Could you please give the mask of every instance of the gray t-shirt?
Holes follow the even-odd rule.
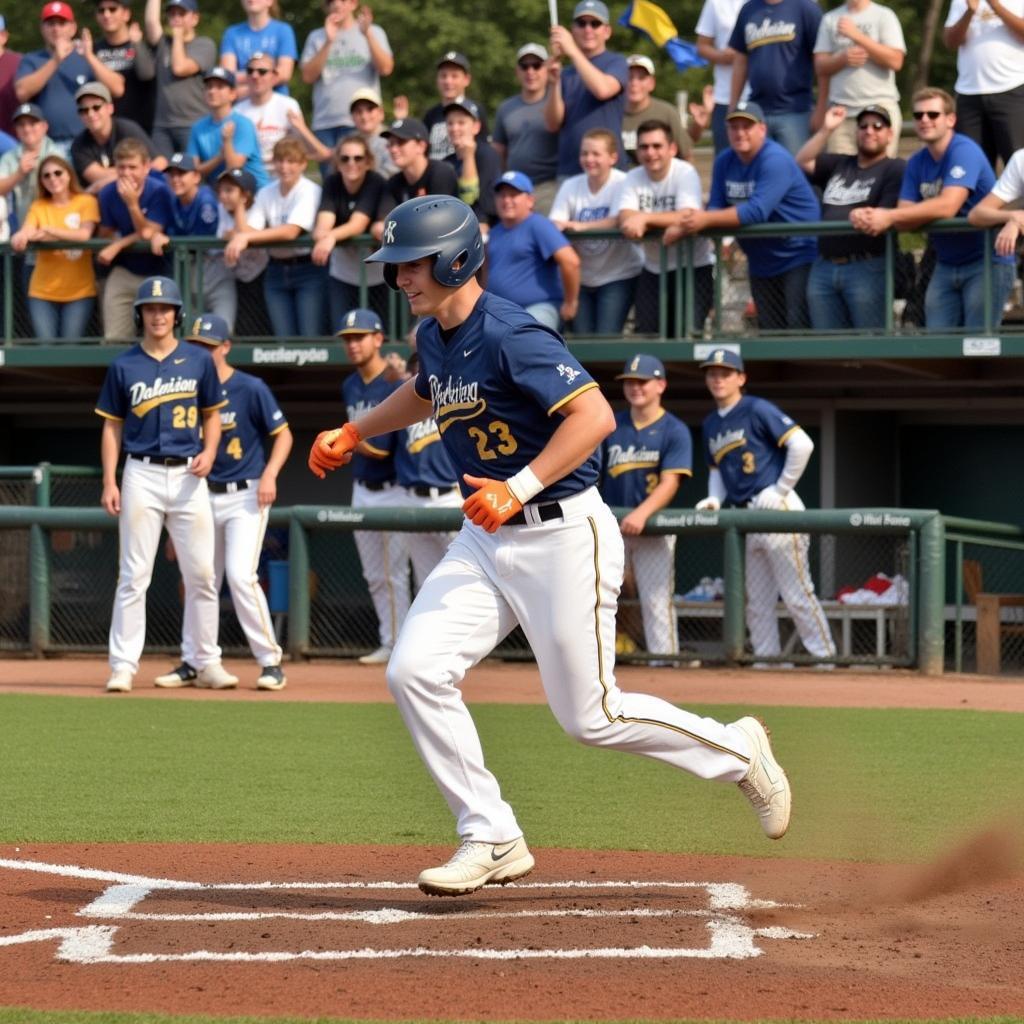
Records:
[[[339,32],[334,40],[320,76],[313,85],[312,95],[313,111],[311,125],[312,130],[353,125],[350,109],[351,96],[359,88],[371,88],[380,96],[380,79],[372,59],[367,39],[357,25]],[[301,54],[300,63],[308,62],[326,43],[326,33],[322,27],[313,30],[307,38]],[[390,55],[391,51],[387,35],[379,25],[372,24],[369,29],[381,47]]]
[[[853,45],[853,41],[839,33],[837,28],[840,17],[849,17],[860,31],[876,42],[906,52],[906,45],[900,21],[892,9],[872,2],[864,10],[852,12],[845,3],[825,14],[820,24],[814,47],[814,53],[835,53]],[[845,106],[850,116],[869,105],[886,101],[898,104],[900,99],[894,72],[869,60],[864,65],[857,67],[844,67],[830,78],[829,99],[831,103]]]
[[[156,105],[153,123],[154,127],[169,128],[186,128],[210,113],[204,95],[202,75],[217,64],[217,47],[213,40],[207,37],[197,37],[185,44],[186,55],[198,64],[200,73],[180,79],[174,75],[170,66],[171,44],[168,36],[162,36],[155,49],[156,77]]]
[[[683,128],[678,110],[674,105],[655,96],[651,96],[649,105],[642,111],[634,113],[626,112],[623,116],[621,136],[621,144],[628,158],[629,167],[638,166],[636,151],[638,127],[647,120],[665,121],[670,126],[680,159],[688,159],[691,148],[690,140]]]
[[[558,133],[549,132],[544,125],[545,97],[534,103],[527,103],[519,96],[514,96],[501,103],[497,110],[492,140],[507,148],[507,168],[527,174],[535,184],[552,180],[556,177],[557,165]]]

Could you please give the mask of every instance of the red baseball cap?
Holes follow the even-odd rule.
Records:
[[[56,18],[71,22],[76,21],[75,16],[69,4],[58,0],[53,0],[43,6],[41,13],[41,20]]]

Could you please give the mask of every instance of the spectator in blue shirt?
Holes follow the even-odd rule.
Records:
[[[571,31],[559,25],[552,26],[550,36],[551,58],[548,63],[549,83],[545,109],[545,126],[549,132],[558,132],[558,177],[562,179],[577,174],[579,153],[583,135],[593,128],[606,128],[617,136],[621,134],[629,75],[626,57],[607,50],[606,45],[612,33],[607,5],[601,0],[580,0],[575,7]],[[562,56],[568,57],[573,64],[563,72],[560,65]],[[619,167],[626,167],[625,154],[619,153]]]
[[[757,103],[745,102],[726,116],[730,146],[714,160],[710,197],[706,210],[688,209],[680,211],[677,224],[667,229],[664,238],[666,246],[682,235],[709,229],[733,229],[752,224],[818,221],[820,213],[818,201],[800,167],[783,146],[768,138],[764,112]],[[763,330],[794,330],[809,327],[806,289],[808,277],[817,253],[816,240],[810,236],[774,236],[761,238],[739,238],[739,244],[747,256],[752,296],[756,305],[758,326]]]
[[[171,203],[172,219],[165,232],[158,232],[153,238],[152,247],[154,252],[162,253],[169,237],[206,236],[216,236],[218,223],[218,199],[212,188],[202,182],[195,157],[181,152],[172,155],[163,174],[172,195]]]
[[[759,105],[765,114],[769,137],[795,154],[810,137],[815,76],[814,65],[814,47],[823,13],[814,0],[749,0],[739,11],[729,44],[735,55],[732,68],[730,110],[736,107],[748,82],[750,87],[749,99]],[[828,89],[822,88],[819,95],[815,123],[819,125],[824,112]]]
[[[246,14],[247,21],[227,27],[221,42],[220,65],[238,75],[238,99],[248,96],[248,86],[245,73],[250,57],[255,53],[267,54],[274,58],[277,83],[275,91],[288,95],[288,85],[298,58],[297,41],[291,25],[279,19],[281,14],[278,0],[242,0],[242,6]]]
[[[917,230],[938,219],[966,216],[991,190],[996,182],[994,172],[982,149],[975,142],[955,131],[956,119],[954,98],[943,90],[929,87],[917,91],[912,98],[915,129],[924,146],[907,161],[897,209],[865,207],[851,213],[852,225],[869,235],[879,235],[889,230]],[[986,235],[982,232],[954,233],[931,232],[930,239],[938,259],[925,295],[925,324],[934,329],[986,327],[986,305],[990,311],[989,327],[998,327],[1014,278],[1014,256],[993,251],[991,269],[991,287],[987,294],[984,287]]]
[[[191,128],[186,153],[197,157],[199,174],[211,181],[216,181],[224,170],[243,168],[253,175],[259,188],[268,183],[268,176],[260,153],[257,130],[251,119],[232,110],[236,92],[236,80],[233,72],[219,66],[211,69],[204,75],[204,93],[210,114],[196,122]]]
[[[546,218],[534,212],[533,182],[519,171],[507,171],[493,184],[497,197],[497,211],[500,222],[491,229],[487,243],[488,291],[522,305],[539,323],[558,331],[561,321],[570,322],[577,315],[580,283],[580,260],[567,238]]]
[[[31,101],[41,108],[49,125],[49,136],[68,157],[71,143],[80,130],[75,93],[79,87],[94,78],[89,65],[77,50],[74,39],[77,29],[73,9],[62,0],[53,0],[44,5],[41,12],[41,31],[45,48],[24,55],[16,73],[14,88],[19,105]]]

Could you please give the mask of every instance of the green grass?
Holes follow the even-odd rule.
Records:
[[[83,699],[8,695],[0,697],[5,754],[0,780],[0,842],[137,842],[449,843],[453,838],[452,818],[416,756],[395,710],[389,705],[215,703]],[[950,842],[949,821],[968,829],[1023,801],[1019,769],[1020,716],[958,711],[772,708],[764,711],[795,789],[794,825],[783,843],[766,843],[735,787],[706,783],[646,759],[581,747],[566,738],[544,706],[481,705],[473,708],[489,760],[533,845],[883,861],[921,860]],[[693,710],[726,719],[736,716],[736,708],[705,706]]]

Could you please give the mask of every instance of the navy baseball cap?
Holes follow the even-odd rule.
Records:
[[[744,372],[744,364],[741,355],[733,350],[722,348],[718,348],[713,350],[706,360],[700,364],[700,368],[725,367],[733,369],[739,372]]]
[[[342,336],[350,334],[383,333],[384,328],[380,317],[370,309],[358,308],[349,311],[344,316],[335,336]]]
[[[474,120],[481,121],[481,114],[479,106],[472,100],[464,97],[462,100],[449,103],[444,107],[443,111],[444,115],[456,110],[469,114]]]
[[[31,117],[39,121],[45,120],[45,116],[41,108],[37,104],[28,102],[20,105],[15,109],[11,117],[12,124],[22,117]]]
[[[213,67],[203,75],[203,82],[211,80],[219,80],[224,82],[233,88],[236,86],[236,75],[230,70],[220,66]]]
[[[519,171],[511,170],[505,172],[494,182],[493,190],[496,191],[503,186],[508,186],[525,193],[533,194],[534,190],[534,186],[531,178],[524,173]]]
[[[589,15],[607,24],[609,23],[609,10],[605,3],[600,0],[581,0],[575,7],[573,14],[574,19]]]
[[[251,173],[243,168],[233,168],[222,172],[217,179],[218,184],[226,179],[233,182],[244,191],[254,194],[258,191],[257,181]]]
[[[164,9],[167,10],[174,7],[178,7],[193,13],[198,13],[198,5],[197,0],[168,0],[164,5]]]
[[[763,110],[760,105],[755,102],[748,101],[738,103],[738,106],[726,114],[726,121],[733,120],[744,119],[749,120],[755,123],[764,123],[765,117]]]
[[[392,136],[403,141],[413,139],[426,141],[430,138],[428,131],[423,122],[415,118],[395,119],[385,130],[381,132],[381,136],[385,138]]]
[[[666,373],[663,363],[654,356],[646,354],[637,354],[627,361],[622,373],[616,376],[617,380],[628,379],[649,380],[653,379],[662,380],[666,379]]]
[[[877,116],[881,119],[890,127],[892,126],[892,119],[888,110],[882,106],[875,104],[864,107],[856,116],[856,120],[859,124],[860,119],[866,115],[873,115]]]
[[[189,332],[185,334],[185,340],[200,342],[215,347],[230,339],[230,331],[226,321],[218,315],[210,313],[204,313],[195,318]]]
[[[468,73],[470,72],[470,63],[468,59],[464,54],[454,51],[448,51],[437,61],[437,69],[446,64],[451,64],[456,66]]]
[[[183,152],[175,152],[168,161],[167,166],[164,173],[177,171],[182,172],[193,171],[198,170],[198,164],[197,157]]]

